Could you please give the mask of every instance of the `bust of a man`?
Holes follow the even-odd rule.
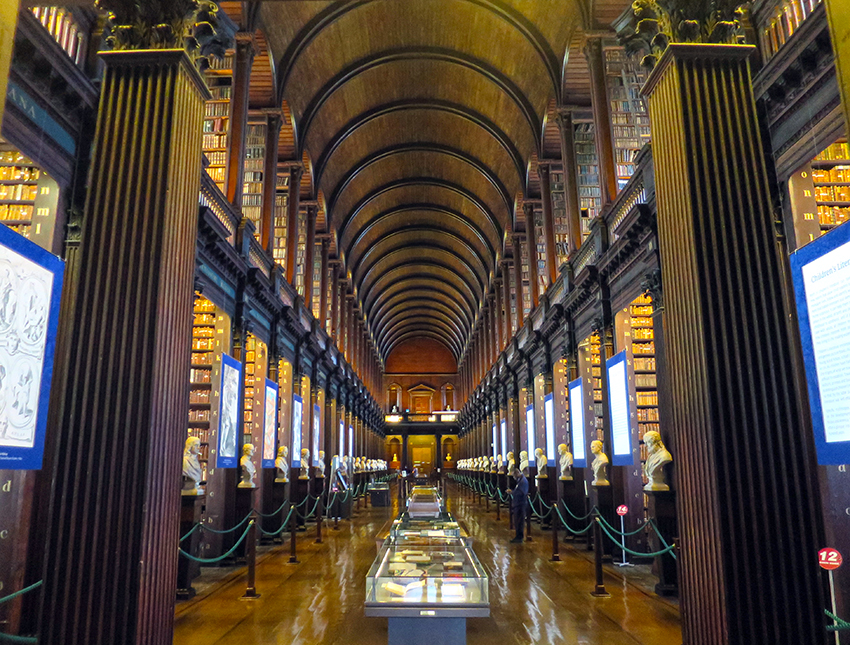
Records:
[[[318,461],[315,474],[316,478],[324,479],[325,475],[326,466],[325,461],[325,452],[321,450],[318,453]]]
[[[647,491],[667,491],[671,489],[665,480],[664,466],[672,461],[672,456],[666,448],[662,441],[660,433],[656,431],[649,431],[645,433],[643,440],[647,448],[648,457],[643,467],[644,473],[649,481],[643,488]]]
[[[347,476],[349,471],[350,459],[349,455],[344,455],[341,460],[341,470],[343,474]]]
[[[508,452],[506,456],[506,460],[507,462],[505,471],[508,475],[512,474],[515,467],[515,460],[513,452]]]
[[[522,474],[527,476],[529,472],[529,468],[528,455],[527,451],[520,451],[520,460],[519,469],[524,473]]]
[[[301,451],[301,457],[300,466],[299,479],[304,480],[309,479],[309,458],[310,454],[309,449],[303,448]]]
[[[243,445],[242,456],[240,459],[241,473],[241,479],[238,488],[255,488],[256,486],[254,479],[256,471],[252,459],[255,449],[253,443],[246,443]]]
[[[503,458],[501,454],[498,454],[496,459],[497,471],[500,474],[504,474],[505,470],[505,466]]]
[[[548,478],[548,474],[547,469],[548,462],[547,458],[545,454],[541,448],[536,448],[535,451],[537,474],[537,479]]]
[[[188,496],[204,494],[204,489],[199,485],[203,478],[199,457],[201,443],[198,437],[191,436],[186,439],[183,458],[183,482],[182,495]]]
[[[558,452],[560,456],[559,461],[559,472],[560,470],[559,480],[568,481],[573,479],[570,471],[573,461],[573,455],[568,450],[566,444],[563,443],[558,445]]]
[[[496,461],[494,457],[489,457],[489,471],[491,474],[497,472],[496,463]]]
[[[609,463],[609,458],[603,453],[603,445],[601,441],[596,440],[591,443],[591,452],[595,457],[592,463],[592,468],[594,477],[591,483],[595,486],[609,486],[610,484],[607,478],[607,467]]]
[[[288,482],[288,472],[289,468],[288,459],[288,450],[287,446],[279,446],[275,461],[276,475],[275,482],[282,483]]]

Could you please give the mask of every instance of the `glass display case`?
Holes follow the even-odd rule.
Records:
[[[489,616],[488,577],[472,551],[460,538],[438,538],[415,545],[404,539],[390,538],[385,542],[367,575],[366,586],[366,616],[411,617],[419,616],[469,618]]]
[[[407,512],[411,518],[438,518],[442,512],[442,501],[439,492],[436,488],[430,487],[415,486],[411,491],[410,497],[407,502]]]
[[[435,518],[412,518],[408,512],[403,512],[392,524],[390,531],[390,537],[463,537],[459,524],[450,513],[442,512]]]

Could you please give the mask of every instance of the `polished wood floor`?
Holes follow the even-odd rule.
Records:
[[[174,645],[318,644],[379,645],[387,640],[387,619],[364,617],[365,576],[376,554],[375,534],[396,509],[371,508],[358,510],[353,521],[342,522],[338,531],[326,530],[324,544],[314,544],[315,531],[299,534],[298,564],[288,564],[288,549],[280,546],[263,555],[257,570],[257,588],[262,598],[248,602],[238,600],[245,587],[244,571],[207,570],[199,580],[202,591],[196,599],[176,604]],[[587,555],[565,545],[561,549],[561,562],[551,562],[551,534],[534,531],[532,543],[512,544],[505,513],[497,523],[494,512],[485,513],[483,507],[463,498],[450,488],[448,497],[451,509],[467,526],[474,539],[473,548],[490,577],[491,617],[468,620],[467,633],[469,645],[560,643],[588,645],[679,645],[681,641],[679,614],[676,604],[662,599],[608,572],[605,583],[612,597],[601,599],[591,597],[594,579],[593,566]]]

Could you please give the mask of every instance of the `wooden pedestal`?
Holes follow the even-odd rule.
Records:
[[[181,537],[187,534],[196,524],[200,522],[205,500],[205,495],[189,495],[181,497],[180,533]],[[195,590],[191,585],[192,580],[200,574],[200,564],[180,554],[178,561],[177,592],[177,599],[183,600],[192,598],[195,594]],[[196,529],[187,539],[180,544],[181,550],[200,558],[199,547],[201,540],[201,531]]]
[[[670,545],[678,536],[678,529],[675,502],[675,493],[671,491],[646,491],[649,498],[649,515],[654,521],[665,541]],[[660,595],[678,595],[678,573],[676,561],[669,553],[656,557],[654,569],[657,573],[659,581],[654,590]],[[649,536],[652,551],[658,551],[664,548],[656,534],[652,531]]]

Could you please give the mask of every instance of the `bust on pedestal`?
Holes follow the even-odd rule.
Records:
[[[320,479],[324,479],[325,477],[326,464],[325,463],[325,452],[321,450],[318,453],[318,462],[316,468],[315,477]]]
[[[277,453],[277,457],[275,461],[276,476],[275,481],[277,483],[288,483],[288,472],[289,468],[288,461],[288,448],[285,446],[280,446]]]
[[[536,478],[539,479],[543,479],[548,478],[547,466],[548,462],[547,458],[545,454],[541,448],[536,448],[535,451],[537,473]]]
[[[299,479],[304,480],[309,479],[309,449],[303,448],[301,451],[301,457]]]
[[[183,458],[183,482],[182,495],[187,496],[203,495],[204,491],[200,484],[203,478],[201,466],[199,460],[200,447],[201,443],[198,437],[191,436],[186,439]]]
[[[497,454],[497,471],[500,475],[505,473],[505,464],[503,458],[501,454]]]
[[[561,443],[558,447],[558,452],[560,456],[559,463],[559,480],[564,481],[569,481],[573,479],[571,472],[571,469],[573,461],[573,456],[567,449],[566,444]]]
[[[644,442],[647,448],[648,457],[643,467],[644,473],[649,481],[643,488],[647,491],[669,491],[670,487],[665,481],[664,465],[672,462],[672,456],[664,445],[659,431],[647,431],[644,436]]]
[[[603,445],[601,441],[596,440],[591,443],[591,450],[592,454],[596,455],[592,463],[592,468],[594,477],[592,483],[593,486],[609,486],[610,484],[607,478],[607,467],[609,463],[609,458],[603,453]]]
[[[243,453],[240,459],[241,473],[241,479],[238,485],[239,488],[257,488],[254,479],[256,472],[252,459],[255,449],[254,445],[250,443],[243,444]]]
[[[529,473],[529,468],[528,455],[527,451],[520,451],[520,463],[519,468],[523,473],[526,477]]]
[[[516,464],[513,452],[508,452],[506,457],[507,463],[505,470],[506,474],[512,474]]]

